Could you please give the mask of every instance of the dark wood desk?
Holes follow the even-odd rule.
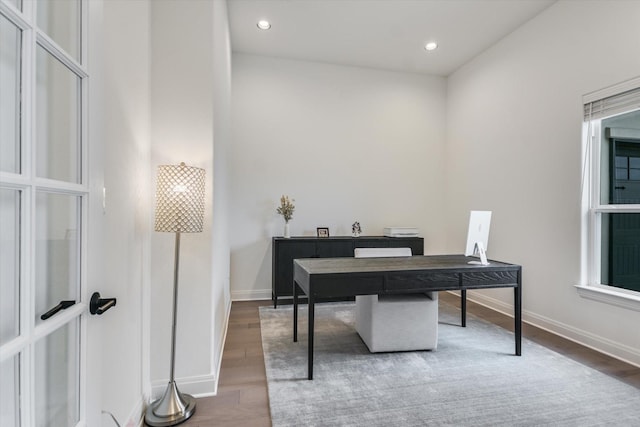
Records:
[[[522,291],[521,266],[491,260],[488,266],[468,264],[469,258],[462,255],[439,255],[435,256],[418,256],[395,258],[344,258],[294,259],[293,297],[293,341],[297,342],[298,299],[300,291],[308,297],[308,380],[313,378],[314,321],[315,303],[319,298],[338,297],[377,294],[394,294],[452,290],[461,290],[462,312],[461,326],[466,326],[466,290],[473,289],[508,287],[514,287],[515,355],[521,356],[521,331]]]

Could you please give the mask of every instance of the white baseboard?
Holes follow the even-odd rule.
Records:
[[[181,393],[189,394],[195,397],[200,397],[211,396],[216,388],[216,379],[213,374],[206,374],[208,375],[203,375],[188,377],[176,378],[176,382]],[[161,397],[168,384],[168,379],[152,382],[152,401]]]
[[[230,316],[231,306],[231,300],[229,300],[225,309],[225,323],[223,329],[224,333],[221,334],[221,338],[218,342],[218,346],[214,350],[217,354],[217,363],[214,368],[216,380],[215,385],[214,391],[213,395],[217,395],[218,379],[219,381],[224,348],[228,331],[229,320]]]
[[[599,352],[633,365],[640,367],[640,350],[591,333],[537,314],[523,310],[522,316],[524,322]],[[513,306],[496,299],[477,292],[467,291],[467,299],[501,313],[513,317]]]
[[[231,291],[231,297],[232,301],[237,301],[260,300],[270,300],[272,297],[272,291],[269,287],[269,289],[253,290],[247,290]]]

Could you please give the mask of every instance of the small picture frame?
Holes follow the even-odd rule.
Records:
[[[329,237],[329,228],[327,227],[317,227],[317,237],[321,238],[325,238]]]

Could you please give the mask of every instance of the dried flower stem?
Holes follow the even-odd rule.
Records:
[[[276,210],[276,212],[284,217],[286,223],[288,223],[292,218],[295,207],[293,203],[296,200],[292,199],[290,200],[288,196],[283,195],[280,199],[280,206]]]

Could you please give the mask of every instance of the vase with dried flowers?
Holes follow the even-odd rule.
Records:
[[[276,210],[277,213],[283,216],[285,221],[284,234],[285,239],[290,237],[289,222],[292,218],[293,213],[295,209],[295,205],[292,203],[296,201],[287,196],[283,195],[280,199],[280,206]]]

